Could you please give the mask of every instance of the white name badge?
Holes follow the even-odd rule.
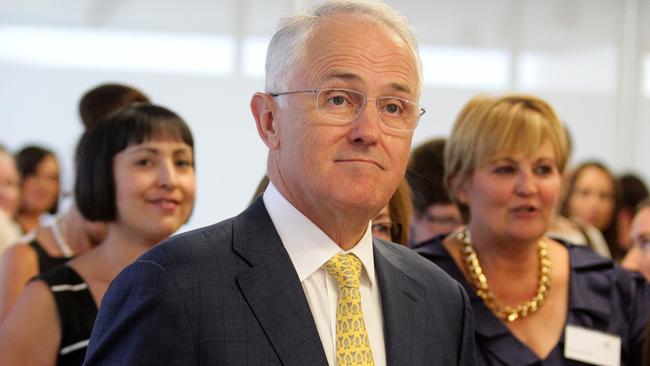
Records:
[[[621,343],[621,339],[617,336],[607,333],[573,325],[567,325],[565,331],[565,341],[564,354],[565,358],[588,363],[595,365],[608,366],[620,366]]]

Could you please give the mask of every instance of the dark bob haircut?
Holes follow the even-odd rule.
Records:
[[[21,176],[21,181],[24,182],[26,178],[35,175],[38,167],[45,158],[49,156],[53,157],[56,161],[56,157],[53,152],[43,147],[34,145],[23,147],[15,156],[16,165]],[[53,205],[46,211],[51,214],[56,214],[58,207],[58,198]]]
[[[181,141],[194,149],[194,144],[192,134],[185,122],[175,113],[163,107],[150,104],[136,103],[129,107],[118,110],[99,120],[94,127],[87,130],[81,138],[76,153],[76,162],[77,176],[75,184],[75,197],[77,205],[84,217],[92,221],[114,221],[117,217],[113,164],[114,156],[131,145],[159,139]]]

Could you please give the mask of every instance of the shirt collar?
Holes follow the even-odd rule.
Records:
[[[375,284],[376,280],[374,266],[373,248],[370,221],[361,240],[349,251],[344,251],[316,225],[304,215],[287,200],[281,194],[270,182],[263,196],[264,204],[287,252],[296,270],[301,282],[308,278],[319,269],[331,258],[339,253],[353,253],[361,260],[371,287]]]

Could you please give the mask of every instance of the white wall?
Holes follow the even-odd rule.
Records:
[[[302,1],[233,0],[229,1],[90,1],[0,0],[0,112],[0,141],[13,150],[33,141],[51,147],[58,153],[64,168],[64,190],[72,187],[72,153],[82,128],[76,113],[77,100],[84,91],[101,82],[123,82],[137,86],[148,93],[156,103],[165,105],[181,114],[191,126],[196,138],[198,189],[197,206],[188,228],[202,226],[231,216],[245,207],[265,169],[266,149],[258,138],[248,106],[250,96],[264,87],[259,71],[262,56],[248,57],[242,42],[250,37],[260,37],[263,43],[271,35],[280,14],[302,6]],[[650,180],[650,166],[646,161],[650,148],[646,141],[650,136],[650,92],[643,94],[643,78],[650,79],[643,69],[650,47],[650,0],[557,0],[540,2],[535,0],[443,1],[394,0],[388,2],[408,16],[414,26],[423,49],[433,49],[431,63],[425,65],[425,79],[429,79],[421,100],[428,110],[414,136],[414,145],[432,136],[447,136],[458,111],[469,98],[480,92],[498,93],[510,91],[522,91],[540,95],[552,104],[571,129],[575,142],[574,163],[591,157],[603,160],[617,172],[633,170]],[[225,60],[223,70],[152,71],[139,68],[102,66],[80,67],[85,59],[92,60],[92,54],[83,49],[75,62],[55,66],[35,50],[33,59],[26,59],[31,52],[20,50],[8,55],[3,31],[17,26],[88,31],[119,30],[154,36],[161,33],[192,38],[224,37],[232,40],[234,47],[227,60],[215,59],[213,65]],[[458,77],[439,57],[441,49],[469,50],[473,56],[463,59]],[[152,66],[169,63],[177,58],[195,67],[198,60],[182,60],[196,50],[182,51],[176,45],[158,57]],[[453,85],[441,78],[446,75],[455,78],[469,77]],[[76,50],[53,50],[48,53],[69,55]],[[127,60],[137,54],[117,50]]]

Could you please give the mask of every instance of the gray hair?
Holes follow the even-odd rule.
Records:
[[[330,0],[317,7],[310,12],[284,17],[279,21],[279,28],[272,38],[268,48],[266,62],[266,92],[281,92],[287,90],[289,81],[289,70],[301,61],[304,56],[305,45],[316,25],[329,16],[337,13],[363,15],[373,18],[386,26],[390,30],[398,35],[404,42],[417,64],[418,80],[418,91],[422,90],[422,70],[421,63],[417,49],[417,42],[405,16],[400,15],[388,5],[380,1],[364,0]]]

